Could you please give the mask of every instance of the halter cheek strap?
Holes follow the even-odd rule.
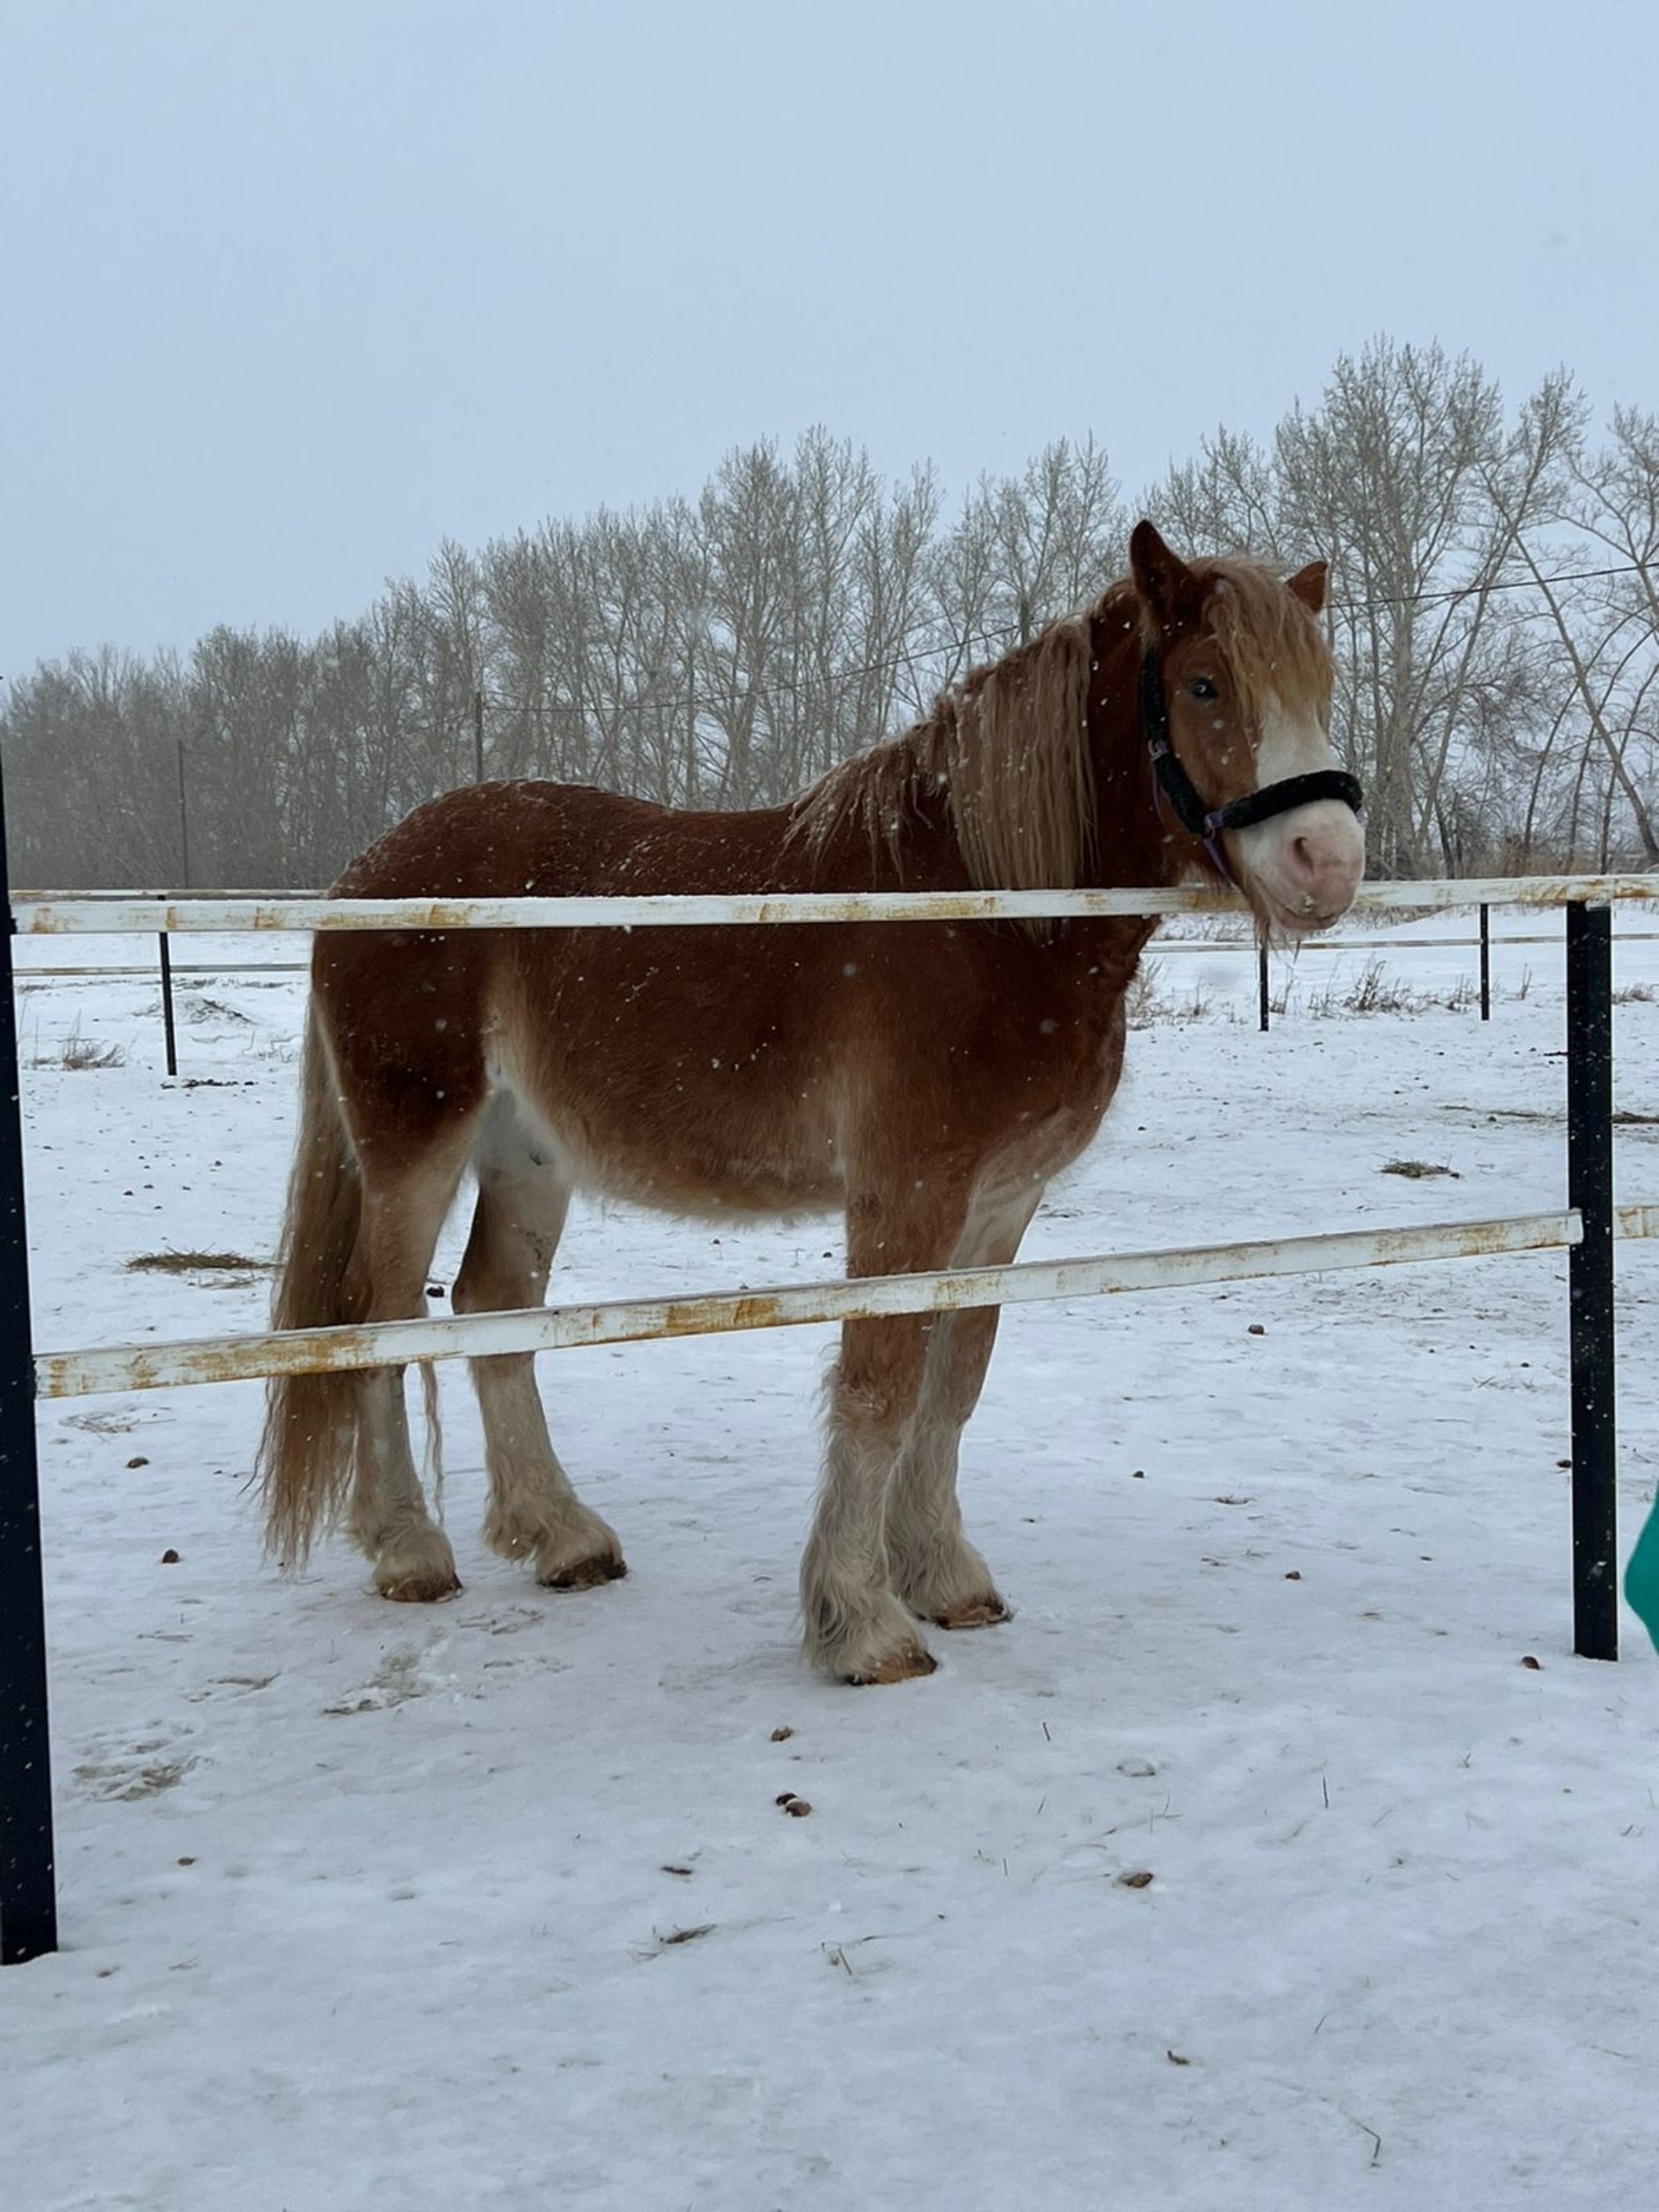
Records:
[[[1141,718],[1157,781],[1181,825],[1201,841],[1224,881],[1237,887],[1220,840],[1224,831],[1242,829],[1319,800],[1337,799],[1358,812],[1363,805],[1363,790],[1358,779],[1346,771],[1324,770],[1288,778],[1214,809],[1207,808],[1175,752],[1170,739],[1166,696],[1157,655],[1150,649],[1143,655],[1141,675]]]

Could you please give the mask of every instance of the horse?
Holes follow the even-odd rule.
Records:
[[[573,1191],[612,1194],[683,1216],[842,1211],[849,1276],[1011,1263],[1046,1185],[1094,1137],[1120,1080],[1127,995],[1154,917],[929,923],[319,934],[314,950],[297,1139],[272,1316],[283,1330],[419,1315],[436,1241],[468,1166],[477,1198],[451,1303],[460,1314],[540,1304]],[[352,863],[334,888],[343,898],[1147,887],[1220,877],[1241,890],[1262,931],[1289,938],[1328,927],[1348,909],[1363,871],[1359,785],[1336,766],[1328,734],[1333,669],[1322,627],[1325,564],[1281,577],[1247,560],[1179,558],[1146,520],[1132,532],[1129,573],[1096,601],[946,690],[925,721],[836,766],[788,806],[739,812],[678,810],[594,788],[513,780],[454,790],[422,805]],[[822,1480],[798,1584],[806,1656],[848,1683],[889,1683],[933,1671],[921,1621],[958,1630],[1003,1623],[1011,1611],[963,1528],[957,1492],[959,1438],[980,1395],[1000,1317],[995,1309],[848,1320],[829,1379]],[[401,1368],[284,1376],[271,1384],[258,1465],[270,1548],[291,1568],[341,1516],[389,1599],[437,1601],[460,1588],[451,1544],[430,1516],[411,1453]],[[474,1360],[490,1484],[484,1539],[557,1591],[594,1587],[626,1572],[618,1535],[576,1495],[551,1443],[530,1353]]]

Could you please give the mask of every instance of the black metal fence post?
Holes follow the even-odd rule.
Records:
[[[1258,949],[1258,985],[1259,1027],[1261,1033],[1266,1033],[1269,1031],[1270,1007],[1268,955],[1266,945],[1262,943]]]
[[[1490,924],[1490,908],[1484,901],[1479,906],[1480,1012],[1483,1022],[1491,1020]]]
[[[0,1964],[17,1963],[58,1948],[41,1544],[19,1074],[10,938],[13,927],[6,863],[3,788],[0,779],[0,942],[3,942],[3,973],[0,973]]]
[[[1575,1651],[1581,1656],[1614,1661],[1618,1652],[1616,1471],[1616,1367],[1614,1336],[1614,1257],[1611,909],[1574,902],[1567,907],[1568,1203],[1582,1217],[1583,1236],[1569,1257],[1573,1479],[1573,1532]]]
[[[175,1010],[173,995],[169,936],[165,931],[158,935],[160,976],[167,1075],[175,1078],[178,1073]]]

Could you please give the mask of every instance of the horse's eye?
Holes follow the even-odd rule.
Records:
[[[1217,696],[1217,688],[1211,678],[1200,677],[1190,680],[1185,687],[1192,697],[1201,702],[1214,701]]]

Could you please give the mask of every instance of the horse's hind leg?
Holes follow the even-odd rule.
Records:
[[[995,1341],[1001,1309],[991,1307],[940,1314],[935,1321],[918,1402],[887,1493],[885,1526],[889,1571],[893,1589],[916,1613],[950,1629],[980,1627],[1006,1620],[1009,1611],[982,1555],[965,1536],[956,1491],[961,1434],[979,1399]],[[1001,1266],[1012,1262],[1037,1202],[1022,1197],[1007,1207],[969,1222],[950,1264],[964,1267]]]
[[[382,1596],[400,1600],[428,1602],[448,1596],[461,1587],[450,1544],[429,1515],[410,1446],[402,1366],[365,1370],[359,1379],[353,1477],[347,1521],[350,1534],[374,1563],[374,1580]],[[352,1265],[362,1286],[362,1310],[366,1321],[398,1320],[425,1313],[425,1285],[437,1238],[455,1192],[465,1155],[467,1132],[462,1129],[413,1161],[391,1166],[366,1147],[362,1154],[363,1198],[358,1249]]]
[[[561,1589],[587,1589],[626,1573],[619,1540],[607,1523],[579,1500],[553,1449],[535,1379],[533,1355],[512,1353],[474,1361],[471,1369],[482,1413],[491,1497],[483,1533],[491,1547],[508,1558],[532,1557],[540,1583]],[[480,1192],[469,1240],[452,1296],[456,1313],[519,1309],[541,1304],[570,1197],[569,1182],[519,1116],[509,1095],[499,1093],[488,1112],[474,1157]]]
[[[985,1560],[964,1535],[956,1486],[961,1432],[980,1394],[995,1338],[1000,1309],[988,1308],[938,1316],[921,1396],[888,1489],[884,1520],[892,1586],[915,1613],[950,1629],[988,1625],[1007,1618],[1008,1608],[997,1590]]]

